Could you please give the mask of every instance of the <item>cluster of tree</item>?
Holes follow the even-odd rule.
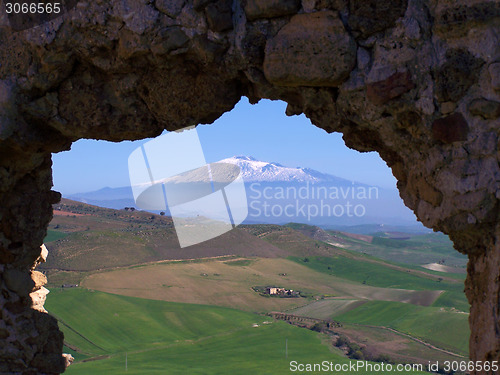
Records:
[[[394,363],[388,355],[384,354],[380,354],[374,355],[367,350],[366,351],[366,347],[362,347],[354,342],[350,342],[346,336],[340,335],[335,342],[335,346],[341,348],[345,348],[347,351],[347,356],[352,359],[370,361],[375,362]]]
[[[376,362],[390,363],[395,364],[387,354],[380,354],[374,355],[367,350],[366,347],[362,347],[355,343],[349,341],[348,337],[341,335],[339,335],[334,345],[339,348],[347,349],[347,356],[352,359],[369,361]],[[445,371],[443,367],[440,367],[436,373],[447,375],[457,375],[462,374],[452,371]],[[315,328],[316,325],[310,328],[321,333],[321,330],[318,331],[318,327]]]

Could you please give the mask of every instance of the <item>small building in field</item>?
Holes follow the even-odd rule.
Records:
[[[251,288],[256,292],[257,292],[262,296],[269,296],[281,298],[288,298],[292,297],[293,298],[302,297],[301,292],[297,290],[287,289],[282,287],[272,286],[256,286]]]
[[[270,295],[291,295],[293,292],[293,290],[288,290],[284,288],[278,287],[267,287],[266,289],[266,293]]]

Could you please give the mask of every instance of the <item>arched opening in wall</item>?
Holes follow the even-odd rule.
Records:
[[[195,366],[210,374],[222,368],[259,373],[264,369],[278,373],[305,369],[306,364],[317,364],[327,359],[335,365],[358,359],[369,360],[371,365],[414,363],[426,370],[439,370],[428,365],[468,356],[468,305],[463,292],[466,258],[455,250],[447,236],[427,230],[401,202],[391,171],[375,153],[362,154],[345,147],[340,135],[313,127],[305,116],[284,117],[285,103],[264,100],[253,107],[245,99],[213,124],[185,131],[158,143],[160,138],[131,142],[77,141],[70,152],[53,155],[54,189],[63,193],[63,200],[56,205],[45,243],[50,252],[47,261],[39,267],[48,277],[49,296],[44,307],[57,318],[65,337],[65,350],[76,358],[68,373],[111,373],[130,369],[140,373],[164,373],[167,367],[186,374]],[[136,198],[160,181],[164,188],[155,194],[165,199],[165,207],[146,206]],[[191,229],[209,227],[214,220],[223,227],[217,234],[188,243],[182,241],[193,236]],[[202,193],[207,185],[211,189],[205,196],[219,195],[207,204]],[[172,194],[180,195],[176,204],[169,204]],[[173,188],[163,180],[174,175]],[[187,210],[178,215],[178,206],[187,205]],[[216,175],[227,178],[220,185]],[[374,366],[367,373],[378,372]]]

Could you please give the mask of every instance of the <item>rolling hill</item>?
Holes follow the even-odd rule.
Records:
[[[341,352],[328,347],[324,335],[287,324],[281,321],[272,321],[267,317],[222,307],[174,303],[121,296],[85,290],[73,289],[55,292],[47,304],[47,310],[58,318],[68,344],[80,353],[80,360],[67,369],[67,374],[121,374],[125,372],[132,374],[257,374],[290,374],[290,361],[294,360],[300,363],[319,363],[326,360],[335,363],[349,363],[349,359],[343,357]],[[355,371],[356,374],[375,375],[376,371]],[[397,374],[405,374],[409,372],[393,372]]]
[[[228,232],[221,236],[200,244],[180,249],[171,218],[146,212],[107,209],[64,199],[54,209],[55,215],[49,227],[48,237],[46,239],[51,255],[46,262],[39,267],[44,270],[89,271],[166,260],[193,259],[232,255],[264,257],[276,257],[287,256],[286,252],[239,229]]]
[[[124,351],[141,364],[135,371],[141,374],[147,361],[151,362],[151,373],[161,372],[161,363],[171,363],[171,373],[182,373],[183,365],[175,359],[191,355],[206,359],[210,364],[206,373],[222,373],[221,354],[214,351],[210,357],[210,348],[226,350],[237,358],[229,367],[238,373],[240,366],[252,366],[241,356],[245,349],[243,337],[248,331],[227,325],[229,333],[214,333],[195,322],[179,324],[180,316],[191,314],[196,321],[196,312],[222,308],[231,314],[256,318],[255,312],[283,311],[305,317],[339,320],[345,324],[338,332],[374,352],[379,350],[374,340],[383,337],[386,353],[401,361],[425,362],[429,358],[454,358],[448,351],[466,355],[468,305],[463,294],[463,274],[438,271],[421,267],[435,260],[434,246],[439,257],[444,257],[451,270],[461,269],[451,264],[448,245],[444,238],[382,232],[363,235],[332,231],[301,224],[276,225],[270,224],[243,225],[219,237],[198,245],[182,249],[178,245],[171,218],[131,209],[111,210],[64,199],[60,204],[54,206],[54,216],[45,241],[49,251],[48,262],[43,265],[52,292],[47,299],[47,309],[58,318],[66,336],[67,347],[78,357],[73,373],[118,373],[123,366]],[[279,286],[300,291],[301,298],[264,297],[252,289],[257,286]],[[248,334],[256,340],[269,340],[285,331],[273,331],[266,324],[266,334],[254,336],[255,330],[249,329]],[[280,360],[271,356],[268,362],[264,361],[254,368],[269,368],[281,374]],[[121,327],[134,320],[146,327],[144,332]],[[259,357],[271,347],[257,344],[252,353]],[[171,307],[180,313],[158,315],[157,309],[168,311]],[[185,325],[191,326],[200,336],[188,336]],[[378,310],[386,312],[386,320],[376,319]],[[107,319],[91,321],[94,312]],[[377,256],[391,253],[390,261]],[[405,257],[418,260],[404,264]],[[165,328],[157,324],[166,318]],[[217,326],[216,322],[206,321],[209,325]],[[115,306],[121,311],[111,312]]]
[[[454,249],[451,240],[445,235],[441,233],[405,233],[390,231],[365,232],[364,234],[341,231],[325,230],[317,226],[303,224],[291,223],[284,226],[293,229],[315,240],[321,241],[344,249],[366,254],[394,263],[400,263],[406,266],[427,266],[433,263],[437,263],[444,266],[440,272],[462,274],[466,273],[467,257]],[[377,230],[382,229],[377,226]]]
[[[300,359],[327,357],[340,361],[345,360],[338,354],[334,355],[322,344],[317,334],[279,322],[264,325],[265,317],[220,307],[180,304],[133,298],[83,290],[74,289],[56,292],[48,302],[47,307],[50,313],[58,317],[67,342],[76,351],[83,354],[83,362],[76,362],[67,370],[67,374],[121,374],[125,369],[125,357],[127,357],[127,372],[134,374],[180,374],[191,373],[218,374],[222,368],[233,373],[245,373],[249,368],[262,373],[285,373],[284,343],[282,337],[290,338],[290,354]],[[292,347],[293,342],[306,343],[308,348],[305,352]],[[265,355],[274,351],[276,355]],[[95,358],[86,362],[87,358]]]

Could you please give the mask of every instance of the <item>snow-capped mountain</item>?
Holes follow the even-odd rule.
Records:
[[[241,173],[241,177],[245,183],[261,182],[266,183],[330,183],[340,185],[352,185],[351,181],[331,175],[322,173],[313,169],[296,167],[287,167],[275,162],[270,162],[260,161],[250,156],[234,156],[210,164],[210,175],[206,167],[202,167],[181,174],[156,181],[159,183],[196,183],[213,181],[230,183]],[[240,168],[233,168],[234,164]]]
[[[360,183],[320,172],[309,168],[289,167],[273,162],[260,161],[250,156],[235,156],[210,164],[210,169],[203,167],[157,181],[164,183],[166,194],[175,193],[200,191],[202,195],[206,193],[206,184],[211,183],[212,189],[219,190],[234,181],[240,173],[246,189],[247,201],[238,202],[249,207],[246,223],[276,223],[299,222],[325,226],[334,224],[351,225],[374,223],[397,224],[415,221],[414,215],[402,202],[396,189],[385,189]],[[136,206],[131,186],[119,188],[104,188],[97,191],[71,195],[67,198],[104,207],[119,209],[125,207]]]
[[[346,184],[352,183],[345,179],[331,175],[322,173],[318,171],[309,168],[291,167],[287,167],[275,162],[270,162],[260,161],[250,156],[233,156],[233,157],[221,160],[217,163],[228,163],[237,165],[241,171],[244,182],[308,182],[312,183],[327,182]]]

